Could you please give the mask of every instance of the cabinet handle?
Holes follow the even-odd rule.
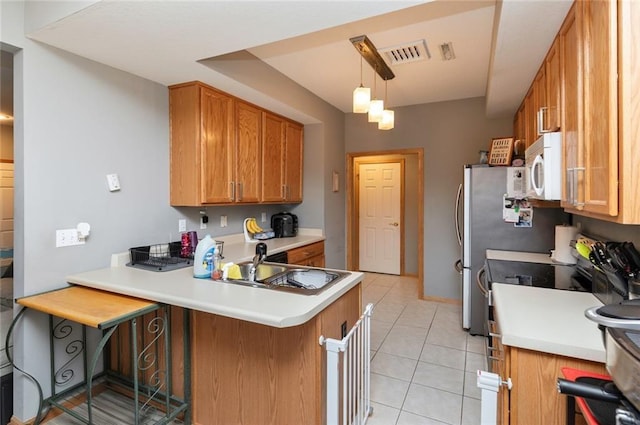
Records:
[[[572,205],[573,205],[575,201],[574,194],[574,186],[573,179],[574,177],[573,168],[567,168],[566,171],[566,183],[565,188],[567,191],[567,201]]]
[[[243,185],[241,182],[237,182],[236,184],[238,188],[237,190],[238,194],[237,202],[238,201],[242,201],[243,195]]]
[[[232,201],[235,200],[235,186],[234,182],[230,182],[229,184],[230,186],[230,190],[231,194],[230,198]]]
[[[486,299],[489,295],[489,291],[485,287],[482,282],[482,278],[484,277],[485,271],[484,267],[483,267],[477,272],[476,279],[476,283],[481,292]]]
[[[576,195],[574,199],[573,200],[573,205],[579,208],[583,207],[586,203],[578,201],[578,180],[576,177],[576,173],[581,171],[584,172],[586,168],[582,167],[577,167],[573,168],[573,175],[574,173],[572,180],[573,180],[574,192]]]
[[[537,113],[537,132],[538,136],[539,136],[546,131],[544,127],[544,112],[545,112],[547,108],[545,107],[540,107]]]

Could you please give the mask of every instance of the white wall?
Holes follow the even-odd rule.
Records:
[[[365,114],[347,114],[345,124],[345,143],[347,153],[390,150],[420,147],[424,148],[424,233],[422,237],[424,245],[424,295],[452,299],[461,299],[460,277],[453,269],[454,262],[461,256],[455,235],[453,211],[457,189],[462,180],[463,164],[476,163],[479,157],[478,151],[488,149],[491,138],[507,136],[512,133],[512,119],[489,119],[485,117],[485,98],[474,98],[462,100],[395,108],[395,129],[381,132],[374,124],[368,123]],[[412,257],[408,251],[405,256]]]

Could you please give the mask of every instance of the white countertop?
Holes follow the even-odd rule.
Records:
[[[605,350],[601,334],[596,323],[585,318],[584,311],[589,308],[603,305],[593,294],[585,292],[569,291],[498,283],[492,285],[492,295],[493,305],[498,317],[503,345],[528,349],[575,358],[605,363]]]
[[[280,328],[295,326],[305,323],[361,281],[364,274],[358,272],[354,272],[317,295],[305,295],[284,291],[272,290],[210,280],[193,278],[193,268],[189,267],[173,271],[157,272],[128,267],[122,263],[122,258],[127,255],[117,254],[112,257],[112,267],[67,276],[67,281],[71,283],[210,313]],[[223,253],[226,261],[240,262],[251,259],[255,252],[255,243],[245,243],[243,238],[226,237],[225,242]],[[281,238],[264,241],[268,247],[268,254],[287,250],[319,241],[325,239],[320,235],[303,234],[293,238]]]

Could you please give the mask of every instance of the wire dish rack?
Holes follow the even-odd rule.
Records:
[[[193,264],[193,256],[181,257],[181,241],[164,244],[159,244],[130,248],[130,262],[126,266],[141,268],[158,271],[168,271],[187,267]]]
[[[273,285],[284,286],[290,286],[314,290],[322,288],[339,277],[339,275],[335,273],[323,270],[307,269],[296,269],[298,270],[293,270],[281,276],[268,280],[269,283]]]

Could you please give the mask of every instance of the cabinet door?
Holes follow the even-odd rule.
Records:
[[[584,135],[583,139],[584,149],[584,211],[614,216],[618,214],[618,143],[617,108],[618,104],[617,87],[617,1],[591,1],[582,3],[584,75]]]
[[[265,113],[263,117],[262,163],[262,202],[281,202],[285,200],[285,161],[286,157],[285,152],[285,123],[284,119],[269,113]]]
[[[201,109],[201,144],[202,148],[201,169],[202,176],[201,199],[203,203],[227,203],[233,201],[233,161],[234,157],[233,102],[232,98],[219,92],[203,87],[201,91],[200,101]]]
[[[236,127],[237,135],[235,155],[235,180],[234,178],[235,187],[234,194],[236,203],[257,203],[260,199],[260,182],[261,176],[260,172],[261,164],[261,141],[262,111],[255,107],[244,102],[236,101]]]
[[[561,206],[568,208],[580,208],[583,202],[582,191],[582,144],[582,65],[580,51],[581,47],[579,22],[576,18],[577,10],[582,2],[576,2],[569,12],[559,33],[561,68],[561,102],[563,106],[561,110],[561,123],[563,143],[563,189]]]
[[[285,194],[287,202],[302,202],[303,198],[303,189],[302,185],[303,173],[303,127],[295,123],[287,122],[286,127],[286,139],[285,168],[286,172],[285,177]]]
[[[545,125],[545,129],[552,131],[557,131],[560,127],[561,92],[560,79],[560,54],[559,39],[557,36],[549,51],[545,62],[546,76],[546,104]]]
[[[536,75],[533,84],[534,106],[534,136],[536,141],[540,134],[542,122],[539,123],[539,115],[541,108],[545,107],[547,102],[546,95],[546,66],[543,64]]]
[[[528,92],[524,100],[524,121],[525,141],[526,147],[531,146],[535,142],[536,138],[536,121],[535,119],[536,115],[535,110],[535,100],[533,85]]]

